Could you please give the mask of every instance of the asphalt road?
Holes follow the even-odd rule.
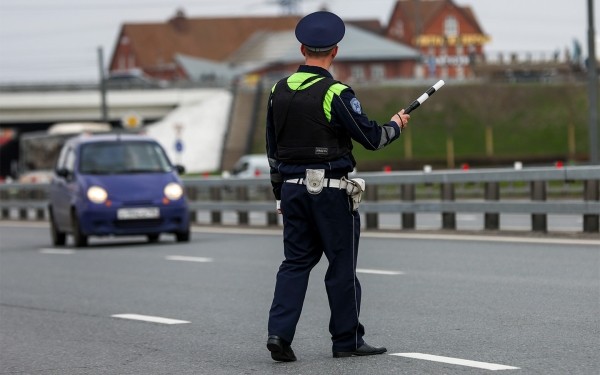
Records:
[[[485,237],[421,234],[365,233],[362,239],[358,267],[363,290],[362,318],[368,342],[388,347],[388,355],[333,359],[328,330],[329,311],[323,281],[326,265],[325,259],[314,269],[293,348],[299,359],[293,363],[275,363],[265,348],[267,315],[273,293],[275,274],[282,258],[280,233],[274,231],[195,228],[190,243],[179,244],[167,235],[157,244],[148,244],[143,237],[90,240],[90,248],[75,251],[70,247],[52,248],[46,224],[0,222],[0,374],[439,374],[483,374],[494,370],[517,374],[596,374],[600,373],[600,239]],[[149,316],[159,322],[143,321]]]

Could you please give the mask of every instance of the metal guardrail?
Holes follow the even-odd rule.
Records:
[[[456,230],[456,213],[484,213],[484,230],[500,230],[500,214],[531,214],[531,230],[537,232],[548,232],[547,214],[581,215],[583,219],[582,231],[592,233],[600,232],[600,166],[574,166],[561,168],[490,169],[450,171],[419,172],[359,173],[360,177],[365,179],[367,186],[360,210],[366,216],[366,229],[378,229],[380,214],[397,213],[401,215],[401,229],[416,229],[416,213],[441,213],[441,229]],[[198,222],[198,213],[209,213],[209,224],[218,225],[223,223],[223,213],[236,212],[238,225],[250,225],[249,212],[258,212],[266,214],[266,224],[270,226],[280,225],[277,215],[274,211],[274,201],[269,180],[265,178],[243,179],[209,177],[183,179],[190,205],[192,222]],[[9,219],[15,210],[20,220],[47,220],[47,185],[35,184],[0,184],[0,219]],[[569,190],[567,198],[554,196],[553,186],[563,184],[577,184],[582,189]],[[501,193],[514,184],[525,184],[520,196],[501,200]],[[438,191],[439,197],[416,198],[421,190]],[[483,189],[470,189],[471,193],[465,196],[465,185],[483,186]]]

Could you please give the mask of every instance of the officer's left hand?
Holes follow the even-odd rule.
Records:
[[[404,114],[404,109],[401,109],[400,111],[393,116],[392,115],[391,121],[395,122],[400,126],[401,130],[405,128],[408,124],[409,118],[410,120],[410,115],[406,114]]]

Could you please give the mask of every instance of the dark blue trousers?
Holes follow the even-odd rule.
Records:
[[[364,327],[359,322],[361,295],[361,287],[356,275],[356,265],[360,232],[360,217],[358,212],[352,211],[352,202],[344,189],[325,188],[317,195],[309,194],[304,185],[283,183],[281,197],[281,205],[284,227],[284,252],[285,258],[278,271],[273,303],[270,310],[268,328],[269,335],[276,335],[291,343],[293,339],[304,301],[311,270],[319,261],[324,252],[329,264],[325,277],[325,284],[331,313],[329,327],[333,344],[333,351],[343,351],[354,350],[363,344]]]

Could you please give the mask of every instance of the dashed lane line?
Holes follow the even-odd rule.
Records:
[[[202,262],[204,263],[211,262],[214,260],[211,258],[201,257],[181,256],[175,255],[171,255],[173,256],[166,256],[166,258],[164,259],[176,261],[197,262]]]
[[[404,272],[398,271],[381,270],[373,269],[367,269],[357,268],[356,271],[358,273],[368,274],[387,275],[404,275]]]
[[[484,362],[475,361],[449,357],[420,353],[393,353],[389,355],[425,360],[456,365],[471,367],[493,371],[504,370],[512,370],[521,369],[518,367],[516,367],[499,364]]]
[[[168,318],[153,316],[142,315],[136,314],[115,314],[110,316],[112,317],[122,319],[141,321],[154,323],[171,325],[178,324],[184,324],[191,323],[188,321],[180,320]]]
[[[67,255],[76,253],[75,252],[75,251],[71,249],[65,249],[47,248],[43,248],[39,250],[40,253],[45,254],[46,254]]]

